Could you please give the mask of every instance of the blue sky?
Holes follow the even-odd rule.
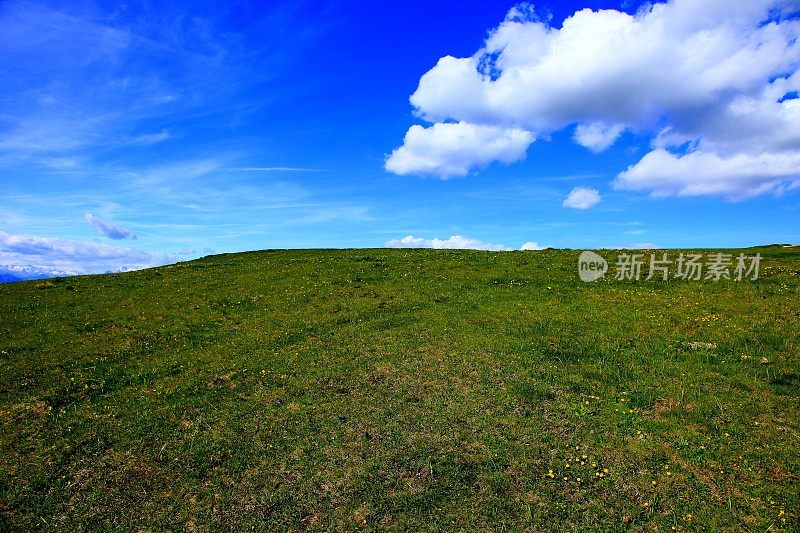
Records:
[[[684,0],[645,6],[632,2],[538,2],[535,6],[494,1],[380,2],[38,2],[0,1],[0,229],[0,264],[34,265],[56,272],[95,272],[147,266],[214,253],[270,248],[420,246],[495,248],[656,246],[660,247],[735,246],[800,241],[800,128],[797,1],[692,2]]]

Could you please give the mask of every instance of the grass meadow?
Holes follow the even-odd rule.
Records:
[[[80,531],[359,530],[434,531],[799,531],[800,515],[800,248],[773,247],[746,250],[763,256],[758,281],[616,281],[612,275],[590,284],[577,279],[577,251],[490,252],[435,250],[292,250],[220,255],[144,271],[0,285],[0,529]]]

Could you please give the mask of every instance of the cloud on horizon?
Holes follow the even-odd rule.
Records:
[[[0,266],[17,265],[36,267],[55,275],[116,272],[143,269],[173,263],[181,259],[176,255],[167,253],[142,251],[90,242],[33,235],[13,234],[0,231]]]
[[[93,216],[91,213],[87,213],[83,215],[87,222],[94,227],[97,232],[104,235],[113,240],[134,239],[138,238],[135,234],[126,228],[117,225]]]
[[[411,235],[398,239],[393,239],[385,242],[383,247],[390,248],[420,248],[443,249],[465,249],[495,251],[513,251],[515,249],[502,244],[497,244],[485,242],[460,235],[454,235],[446,239],[435,238],[431,239],[418,238]],[[518,249],[523,250],[542,250],[546,247],[541,246],[535,242],[526,242]]]
[[[443,178],[466,175],[470,170],[498,161],[508,163],[523,159],[528,146],[537,138],[574,127],[573,141],[597,153],[615,144],[625,130],[652,138],[652,150],[637,163],[617,175],[614,188],[663,196],[715,195],[738,199],[797,187],[800,180],[800,47],[800,4],[791,0],[743,0],[734,4],[723,0],[674,0],[646,5],[634,15],[614,10],[581,10],[566,19],[559,29],[538,18],[530,4],[519,4],[490,34],[483,47],[470,57],[445,56],[422,77],[410,100],[416,115],[431,126],[412,125],[404,141],[385,161],[386,170],[399,174],[430,174]],[[513,149],[479,150],[470,138],[470,131],[481,131],[480,147],[509,146],[509,132],[514,132]]]
[[[536,242],[531,241],[524,243],[520,248],[520,250],[527,251],[534,251],[543,250],[547,248],[547,247],[541,245]]]

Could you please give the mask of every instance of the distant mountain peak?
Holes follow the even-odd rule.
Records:
[[[63,269],[49,268],[30,265],[24,265],[17,263],[0,265],[0,282],[6,282],[33,279],[40,279],[65,276],[71,276],[81,274],[76,269]]]

